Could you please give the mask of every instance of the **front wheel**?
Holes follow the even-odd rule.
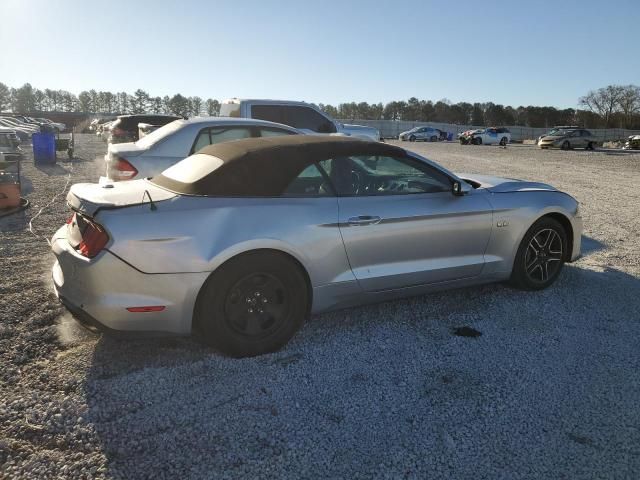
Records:
[[[430,142],[436,142],[438,141],[438,137],[436,136],[431,136],[430,138]]]
[[[482,139],[479,137],[475,137],[474,139],[473,137],[472,143],[475,145],[481,145],[482,143]]]
[[[411,142],[415,142],[416,138],[414,135],[412,135],[409,137],[409,141]]]
[[[593,150],[595,149],[594,144],[593,142],[589,142],[586,148],[588,150]]]
[[[510,281],[515,287],[527,290],[540,290],[548,287],[557,279],[564,264],[567,250],[567,235],[561,224],[552,218],[544,217],[536,222],[527,232],[520,244],[515,260]]]
[[[507,145],[508,141],[506,137],[502,137],[499,143],[499,145],[504,147],[505,146]]]
[[[564,141],[561,146],[561,149],[564,150],[568,150],[572,147],[571,146],[569,141]]]
[[[286,344],[301,326],[308,313],[310,301],[305,276],[297,265],[283,254],[260,251],[244,254],[228,261],[215,271],[205,283],[198,297],[194,314],[194,330],[202,334],[205,341],[225,354],[236,357],[248,357],[276,351]]]

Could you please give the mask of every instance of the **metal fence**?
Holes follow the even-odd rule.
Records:
[[[376,128],[379,130],[383,138],[397,138],[400,133],[419,126],[430,126],[453,134],[453,138],[456,139],[457,134],[470,129],[487,128],[482,126],[464,125],[460,125],[432,122],[397,121],[389,120],[338,120],[344,123],[348,123],[369,126]],[[631,135],[636,135],[640,134],[640,130],[614,129],[587,129],[601,142],[621,140],[625,140]],[[526,140],[534,139],[548,132],[551,128],[537,128],[518,126],[507,126],[511,133],[512,141],[520,142]]]

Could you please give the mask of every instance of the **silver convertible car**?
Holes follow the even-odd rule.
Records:
[[[249,356],[277,350],[291,338],[310,313],[468,285],[507,280],[523,289],[542,289],[555,282],[564,264],[579,257],[582,224],[577,200],[545,184],[485,176],[456,175],[433,162],[396,146],[342,137],[294,136],[255,138],[211,145],[169,168],[157,177],[113,184],[75,184],[66,197],[74,215],[52,238],[52,247],[57,260],[52,270],[57,296],[82,323],[103,330],[156,331],[198,335],[223,352],[233,356]]]

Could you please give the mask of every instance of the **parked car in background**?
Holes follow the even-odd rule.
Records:
[[[105,158],[106,166],[106,179],[113,181],[128,180],[155,176],[164,170],[206,146],[223,142],[254,137],[266,137],[298,134],[302,132],[288,126],[259,120],[223,117],[198,117],[188,120],[178,119],[156,130],[133,143],[110,144]]]
[[[554,284],[566,262],[574,261],[580,254],[582,223],[577,200],[547,184],[478,175],[457,175],[416,154],[387,144],[344,137],[294,135],[241,140],[208,146],[153,178],[112,184],[110,188],[95,184],[73,184],[66,199],[74,216],[52,236],[51,245],[56,258],[52,273],[55,292],[75,317],[91,327],[104,330],[161,331],[182,334],[195,333],[221,351],[232,356],[250,356],[275,351],[287,343],[310,313],[425,293],[433,290],[508,280],[519,289],[538,290]]]
[[[441,140],[446,140],[447,132],[444,132],[441,130],[433,127],[423,126],[421,127],[416,127],[410,130],[403,132],[399,134],[398,139],[402,141],[428,141],[433,142]]]
[[[540,140],[544,137],[553,135],[561,130],[573,130],[582,128],[579,126],[575,126],[559,125],[558,126],[554,126],[551,130],[542,135],[540,135],[537,139],[536,144],[539,144]]]
[[[640,149],[640,135],[631,135],[633,136],[629,136],[623,148],[626,149],[632,149],[636,150]]]
[[[288,125],[309,134],[337,134],[377,141],[381,140],[380,133],[376,128],[366,126],[343,124],[333,119],[312,104],[296,101],[245,99],[234,98],[225,101],[221,104],[220,115],[232,117],[253,118]]]
[[[482,144],[489,145],[497,144],[505,147],[511,140],[511,133],[507,128],[501,127],[490,127],[490,128],[471,130],[463,133],[459,138],[461,144],[465,144],[482,145]]]
[[[66,129],[66,125],[62,123],[58,122],[53,122],[52,120],[44,118],[36,118],[35,120],[44,124],[46,124],[52,126],[56,131],[61,132],[65,130]]]
[[[576,128],[560,128],[554,130],[547,135],[541,137],[538,142],[538,146],[543,149],[552,148],[560,148],[564,150],[568,150],[574,148],[583,148],[593,150],[597,145],[597,140],[588,129]]]
[[[30,141],[32,133],[36,133],[37,129],[20,123],[21,122],[13,121],[8,117],[0,117],[0,128],[10,129],[14,131],[22,142]]]
[[[0,128],[0,151],[5,161],[14,161],[23,159],[22,151],[20,147],[20,140],[15,130],[6,128]]]
[[[144,123],[159,126],[163,126],[175,120],[183,118],[175,115],[145,114],[136,114],[134,115],[122,115],[117,117],[110,126],[110,133],[108,139],[108,143],[119,143],[136,141],[139,137],[138,123]]]

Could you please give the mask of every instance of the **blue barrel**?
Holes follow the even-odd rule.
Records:
[[[52,133],[34,133],[32,136],[32,140],[34,159],[34,164],[55,164],[56,160],[55,139],[55,135]]]

